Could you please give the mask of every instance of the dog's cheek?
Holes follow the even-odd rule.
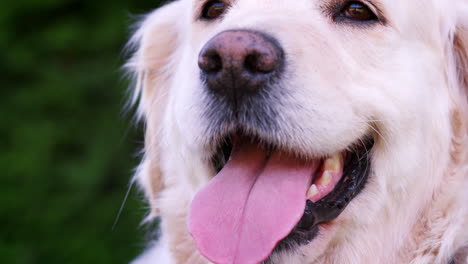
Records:
[[[138,118],[146,123],[145,140],[145,156],[138,169],[135,177],[144,190],[151,207],[149,218],[155,217],[159,211],[159,206],[157,202],[160,193],[165,187],[160,167],[162,158],[161,153],[161,132],[164,118],[168,108],[168,98],[169,82],[174,71],[174,63],[180,41],[181,14],[186,10],[180,0],[164,6],[149,14],[138,24],[138,28],[127,46],[133,51],[133,55],[124,67],[133,77],[134,81],[132,104],[138,104],[137,112]]]

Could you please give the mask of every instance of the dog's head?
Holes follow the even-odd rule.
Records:
[[[365,251],[371,247],[375,258],[394,257],[390,252],[397,252],[418,217],[417,212],[424,209],[449,180],[461,182],[462,176],[445,179],[450,166],[466,167],[464,150],[468,81],[468,66],[467,1],[455,1],[319,0],[282,1],[278,0],[246,0],[212,1],[178,0],[148,15],[131,41],[138,49],[128,65],[136,75],[137,93],[140,98],[139,113],[147,124],[145,156],[137,176],[149,199],[153,217],[160,213],[173,251],[186,256],[193,250],[192,241],[206,258],[216,263],[256,263],[266,260],[282,263],[325,258],[329,261],[348,255],[370,255]],[[388,236],[388,243],[381,240]]]

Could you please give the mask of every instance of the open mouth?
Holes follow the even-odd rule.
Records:
[[[364,187],[369,174],[370,158],[370,151],[374,143],[371,138],[361,140],[344,151],[322,158],[305,160],[279,150],[272,146],[266,147],[255,139],[243,136],[226,137],[213,156],[212,162],[218,173],[194,198],[189,217],[189,228],[198,248],[202,254],[214,263],[260,263],[268,258],[274,252],[291,249],[312,241],[318,233],[320,224],[330,222],[339,216],[350,202]]]

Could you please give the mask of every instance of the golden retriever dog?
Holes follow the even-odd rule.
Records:
[[[226,264],[395,263],[468,264],[468,0],[227,0],[176,0],[145,16],[130,43],[135,52],[126,66],[135,77],[135,99],[138,103],[138,115],[146,124],[144,156],[135,177],[146,194],[151,210],[147,220],[160,219],[160,237],[133,263],[172,264],[196,264],[209,263]]]

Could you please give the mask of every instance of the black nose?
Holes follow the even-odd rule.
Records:
[[[201,75],[208,88],[218,96],[224,97],[231,102],[237,103],[242,97],[257,93],[261,89],[267,89],[269,83],[280,74],[284,61],[284,53],[278,42],[272,37],[260,32],[244,30],[231,30],[222,32],[211,39],[204,47],[200,53],[199,57],[198,64],[202,72]]]

